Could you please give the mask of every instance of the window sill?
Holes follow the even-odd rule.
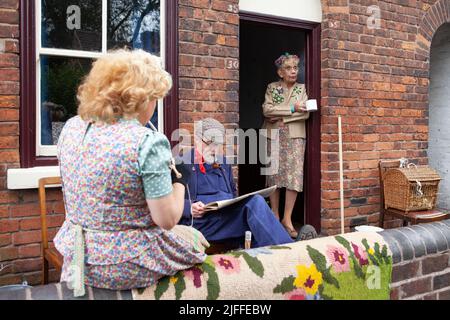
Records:
[[[58,166],[49,166],[47,167],[38,167],[23,169],[8,169],[7,174],[7,186],[8,190],[14,190],[37,189],[38,187],[38,182],[40,178],[60,176],[60,171]]]

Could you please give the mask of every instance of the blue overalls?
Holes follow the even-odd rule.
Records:
[[[240,202],[217,211],[208,212],[202,217],[193,220],[193,227],[200,231],[208,241],[222,242],[223,241],[235,241],[244,244],[245,231],[252,231],[252,247],[258,247],[289,243],[293,241],[282,225],[275,217],[273,213],[263,197],[259,195],[255,195]],[[202,201],[205,205],[209,202],[234,198],[236,195],[236,188],[233,179],[231,166],[228,164],[223,164],[218,168],[213,168],[213,166],[205,163],[204,166],[206,170],[205,174],[201,172],[198,164],[192,164],[192,176],[189,182],[189,189],[192,202]],[[190,203],[186,191],[186,197],[183,215],[180,224],[191,225]]]

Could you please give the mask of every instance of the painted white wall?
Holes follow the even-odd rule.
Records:
[[[239,0],[239,9],[243,11],[247,11],[256,13],[272,15],[287,18],[296,19],[313,22],[322,22],[322,11],[321,0]]]
[[[450,22],[439,28],[432,42],[430,66],[429,130],[429,148],[428,153],[430,166],[438,171],[442,179],[440,183],[438,201],[438,205],[442,208],[450,209],[450,109]]]

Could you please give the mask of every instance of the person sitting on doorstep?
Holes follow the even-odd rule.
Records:
[[[183,214],[180,223],[186,225],[191,225],[202,233],[207,241],[220,242],[233,242],[243,244],[246,230],[252,232],[252,247],[257,247],[289,243],[293,242],[288,233],[275,216],[263,197],[259,195],[255,195],[229,206],[216,211],[205,212],[204,207],[209,202],[235,198],[236,190],[231,165],[226,163],[222,153],[225,130],[222,124],[213,118],[207,118],[196,123],[196,134],[194,138],[195,147],[183,155],[183,162],[191,164],[192,174],[188,182],[191,200],[189,201],[187,192]]]

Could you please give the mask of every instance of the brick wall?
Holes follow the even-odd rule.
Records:
[[[239,0],[179,0],[179,116],[180,128],[193,132],[194,122],[207,117],[211,117],[221,122],[228,129],[238,128],[239,120],[239,81],[239,23],[238,6]],[[235,177],[237,180],[237,166],[233,168]]]
[[[40,239],[39,222],[36,217],[39,213],[37,203],[37,195],[35,191],[27,192],[6,191],[6,173],[8,168],[15,168],[20,166],[19,159],[19,31],[19,0],[0,0],[0,263],[4,263],[6,267],[0,274],[0,285],[19,283],[25,280],[35,284],[39,279],[39,273],[35,272],[40,269]]]
[[[238,66],[235,62],[239,59],[239,43],[238,39],[239,27],[239,17],[235,10],[239,0],[179,0],[179,75],[180,79],[179,88],[180,127],[193,131],[193,122],[209,116],[221,121],[226,127],[236,128],[238,124],[238,115],[239,107],[238,103],[239,75]]]
[[[392,274],[391,295],[391,299],[396,300],[450,300],[450,220],[442,222],[429,224],[423,224],[407,228],[394,229],[381,232],[393,253],[393,260],[394,264]]]
[[[324,18],[322,29],[322,177],[322,228],[325,234],[336,234],[339,230],[339,200],[338,127],[338,115],[342,116],[344,140],[344,180],[347,230],[354,224],[377,224],[379,219],[379,185],[377,164],[380,159],[397,159],[405,157],[419,164],[427,164],[428,128],[429,52],[433,35],[440,25],[450,21],[450,0],[406,1],[338,0],[323,1]],[[376,4],[380,10],[380,28],[370,29],[368,25],[372,26],[368,7]],[[398,221],[388,221],[386,227],[399,226]]]
[[[40,244],[41,240],[38,195],[36,190],[16,191],[7,191],[6,176],[8,168],[20,168],[19,149],[19,83],[20,79],[19,62],[19,0],[0,0],[0,262],[4,268],[0,273],[0,285],[16,284],[25,281],[31,284],[36,284],[40,282],[41,257]],[[49,234],[53,238],[57,229],[62,224],[64,210],[60,191],[53,190],[48,192]],[[54,271],[51,275],[52,280],[56,280],[58,276]]]

